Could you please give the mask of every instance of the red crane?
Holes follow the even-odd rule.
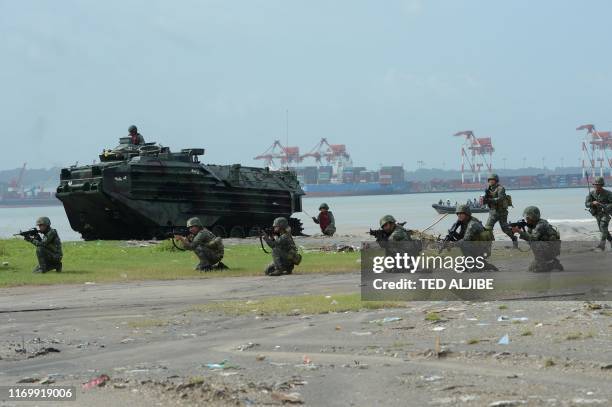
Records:
[[[585,136],[581,144],[582,154],[582,173],[584,179],[586,176],[586,160],[588,159],[590,166],[591,173],[595,176],[596,167],[599,167],[599,175],[603,177],[604,175],[604,162],[607,161],[608,167],[612,170],[612,160],[608,156],[608,150],[612,150],[612,132],[608,131],[597,131],[594,124],[585,124],[576,128],[577,131],[586,130]],[[590,153],[589,150],[588,145],[590,145]],[[595,165],[597,161],[599,165]]]
[[[305,158],[311,157],[315,159],[317,163],[321,164],[321,159],[324,158],[328,164],[336,164],[350,161],[350,156],[346,149],[346,145],[342,144],[330,144],[326,138],[322,138],[309,152],[299,157],[303,160]]]
[[[495,151],[492,145],[492,141],[490,137],[480,138],[475,137],[474,132],[470,130],[456,132],[453,136],[458,137],[463,136],[465,140],[461,148],[461,171],[462,183],[465,183],[465,163],[467,160],[472,176],[472,183],[481,182],[481,171],[483,166],[490,172],[492,169],[492,153]]]
[[[291,146],[293,147],[284,147],[279,140],[275,140],[273,144],[261,154],[253,158],[256,160],[264,160],[265,166],[275,168],[275,160],[280,160],[281,166],[287,166],[290,164],[296,164],[302,161],[299,151],[299,147]]]

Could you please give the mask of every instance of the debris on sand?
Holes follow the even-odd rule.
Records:
[[[275,400],[285,403],[285,402],[299,404],[303,403],[300,393],[294,392],[290,393],[272,392],[271,397]]]
[[[260,345],[252,342],[248,342],[247,344],[241,345],[236,348],[239,351],[244,351],[252,348],[256,346],[258,346]]]
[[[110,379],[109,375],[103,374],[93,379],[92,379],[88,382],[84,384],[83,383],[82,389],[87,390],[96,387],[101,387],[105,385]]]
[[[19,384],[26,383],[36,383],[40,380],[38,378],[32,377],[27,377],[23,378],[16,382]]]
[[[375,320],[369,321],[369,323],[373,323],[381,325],[384,324],[399,321],[403,319],[400,317],[386,317],[382,319],[377,319]]]
[[[522,400],[498,400],[500,401],[496,401],[489,404],[489,407],[515,407],[526,403]]]
[[[47,347],[39,350],[35,353],[27,357],[30,358],[34,358],[36,357],[45,355],[49,353],[59,353],[60,351],[59,349],[52,347]]]
[[[503,345],[508,345],[510,342],[509,336],[510,335],[506,334],[504,336],[499,339],[498,344]]]

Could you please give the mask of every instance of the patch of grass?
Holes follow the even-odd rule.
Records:
[[[533,335],[532,331],[528,330],[523,332],[522,331],[521,336],[531,336]]]
[[[207,303],[192,308],[191,311],[202,312],[218,312],[230,315],[243,315],[247,314],[264,315],[277,315],[300,310],[301,314],[321,314],[333,312],[356,311],[367,309],[401,308],[406,307],[406,303],[400,302],[368,301],[362,301],[359,293],[353,294],[344,294],[332,295],[330,299],[322,295],[306,295],[302,296],[270,297],[256,301],[243,301],[239,300]]]
[[[132,321],[128,322],[128,326],[131,328],[138,329],[144,329],[154,327],[160,327],[168,325],[169,323],[168,321],[156,319],[144,319],[142,320]]]
[[[425,316],[425,320],[434,322],[435,321],[439,321],[441,320],[441,316],[436,312],[430,312]]]
[[[481,341],[478,339],[469,339],[467,342],[468,345],[472,345],[477,344]]]
[[[497,308],[500,310],[505,310],[509,308],[505,305],[501,305]]]
[[[566,340],[577,340],[582,338],[582,333],[578,332],[574,332],[576,333],[571,333],[566,336]]]
[[[183,279],[188,278],[210,278],[230,276],[250,276],[263,275],[266,265],[271,262],[271,256],[262,252],[258,244],[248,243],[226,247],[224,262],[231,270],[203,273],[193,270],[198,260],[193,252],[173,250],[171,241],[145,247],[128,247],[121,241],[64,242],[63,247],[64,256],[62,274],[54,271],[40,275],[31,273],[37,262],[33,245],[19,239],[0,240],[0,287],[25,285],[80,284],[87,282],[104,282]],[[339,273],[359,270],[358,260],[360,255],[356,252],[337,253],[331,252],[304,252],[302,263],[294,269],[294,274],[315,273]],[[8,262],[9,266],[2,266],[2,262]]]
[[[551,367],[555,365],[555,363],[553,359],[549,358],[544,361],[544,367]]]

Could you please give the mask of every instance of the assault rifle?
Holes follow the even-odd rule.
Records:
[[[182,236],[187,237],[191,234],[188,228],[184,227],[169,225],[171,231],[166,233],[165,237],[171,239],[174,248],[180,251],[185,251],[185,249],[176,244],[174,237],[178,235],[178,236]]]
[[[448,233],[445,238],[441,241],[439,246],[438,253],[440,253],[445,249],[450,247],[449,243],[451,242],[458,241],[461,237],[458,231],[462,223],[460,221],[456,221],[453,225],[448,231]]]
[[[527,221],[526,223],[525,219],[522,219],[516,222],[510,223],[509,222],[509,227],[512,228],[517,227],[522,230],[524,231],[527,226]]]
[[[18,233],[14,234],[14,236],[21,236],[26,240],[36,240],[40,241],[41,239],[39,233],[39,232],[36,228],[32,228],[30,229],[25,231],[21,231]]]
[[[374,237],[375,237],[376,241],[379,242],[386,241],[388,240],[388,236],[386,232],[382,229],[370,229],[368,234]],[[407,222],[400,222],[396,224],[403,227],[406,223]],[[408,231],[406,232],[410,233],[413,231]]]

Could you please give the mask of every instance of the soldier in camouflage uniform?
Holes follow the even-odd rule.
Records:
[[[131,144],[136,145],[144,145],[145,143],[144,137],[139,133],[137,128],[135,125],[131,125],[128,129],[129,135],[128,135],[131,139]]]
[[[268,246],[272,249],[272,254],[273,262],[269,264],[264,273],[270,276],[279,276],[283,274],[292,274],[293,268],[301,262],[301,256],[298,252],[295,244],[291,235],[291,228],[289,227],[287,219],[283,217],[279,217],[274,220],[273,225],[273,233],[276,237],[266,234],[263,237]]]
[[[317,217],[312,217],[312,219],[315,223],[320,225],[321,230],[324,235],[329,236],[333,236],[336,230],[334,217],[332,213],[329,209],[329,207],[326,203],[322,203],[319,207],[319,213]]]
[[[409,256],[418,256],[422,248],[422,242],[419,240],[413,240],[409,231],[405,229],[402,225],[397,223],[395,218],[391,215],[385,215],[378,221],[383,232],[383,236],[377,237],[377,241],[380,246],[385,249],[385,256],[394,257],[398,254],[402,255],[406,254]]]
[[[601,233],[600,242],[596,249],[605,250],[605,243],[607,239],[612,247],[612,238],[608,229],[609,224],[612,212],[612,191],[603,188],[605,184],[603,177],[597,177],[593,183],[594,190],[589,192],[585,200],[585,204],[589,211],[596,219],[600,233]]]
[[[220,270],[228,268],[221,261],[224,256],[224,246],[221,238],[216,236],[203,226],[199,218],[195,217],[187,220],[187,226],[189,229],[190,235],[186,237],[178,235],[174,238],[181,241],[185,249],[194,251],[199,260],[199,264],[195,268],[195,270],[207,272],[216,269]]]
[[[487,179],[489,184],[484,197],[483,203],[488,205],[489,209],[489,216],[485,226],[492,231],[496,223],[499,222],[500,226],[504,233],[510,237],[513,243],[513,248],[518,248],[518,239],[513,235],[508,223],[508,214],[509,198],[506,194],[505,188],[499,184],[499,178],[497,174],[490,174]]]
[[[512,228],[512,233],[518,233],[520,238],[528,242],[534,254],[534,260],[529,267],[529,271],[536,272],[547,272],[555,270],[563,271],[563,267],[557,257],[560,255],[560,237],[558,231],[544,219],[541,219],[540,209],[534,206],[529,206],[524,210],[523,215],[527,224],[527,230],[522,230],[517,226]]]
[[[62,272],[62,262],[63,254],[61,241],[57,232],[55,229],[51,228],[51,223],[49,217],[39,217],[36,222],[39,232],[44,236],[40,239],[29,237],[24,238],[35,246],[36,246],[36,253],[38,261],[38,266],[32,271],[35,273],[46,273],[46,272],[54,269],[58,272]]]
[[[480,269],[473,268],[466,271],[475,271],[477,270],[484,271],[488,270],[493,271],[498,271],[497,267],[484,260],[484,258],[490,256],[493,237],[492,230],[484,226],[480,220],[472,216],[471,209],[468,205],[458,205],[456,209],[456,213],[460,226],[458,233],[458,238],[454,244],[460,248],[464,256],[477,257],[483,257],[484,268]]]

